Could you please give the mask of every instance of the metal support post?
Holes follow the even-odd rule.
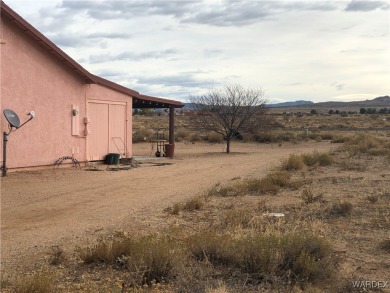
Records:
[[[8,138],[8,134],[5,132],[3,132],[3,157],[2,172],[2,176],[5,177],[7,173],[6,160],[6,150]]]

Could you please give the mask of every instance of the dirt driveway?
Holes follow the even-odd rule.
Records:
[[[291,153],[306,153],[314,150],[323,151],[331,149],[334,145],[327,142],[311,143],[287,144],[282,146],[244,143],[234,143],[232,147],[233,153],[229,155],[222,153],[224,147],[220,144],[176,144],[176,159],[152,159],[151,162],[168,164],[141,164],[140,167],[125,171],[113,171],[91,172],[69,168],[56,170],[52,169],[24,172],[11,173],[1,181],[1,256],[2,270],[10,272],[17,268],[42,259],[54,245],[64,246],[70,249],[83,244],[90,239],[96,239],[97,235],[106,233],[138,221],[148,221],[157,213],[161,213],[165,207],[202,193],[218,182],[223,183],[238,177],[242,178],[254,176],[260,177],[277,165]],[[150,152],[150,145],[137,144],[134,151],[135,154],[148,156]]]

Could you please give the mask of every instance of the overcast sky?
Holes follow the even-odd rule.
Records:
[[[246,87],[262,87],[270,103],[300,100],[322,101],[337,100],[360,100],[390,94],[390,18],[389,1],[225,1],[221,0],[191,1],[37,1],[4,0],[8,5],[90,72],[118,83],[145,94],[184,101],[188,100],[189,96],[202,94],[212,87],[220,87],[227,83],[239,83]]]

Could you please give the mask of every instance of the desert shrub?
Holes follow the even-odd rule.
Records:
[[[101,239],[95,246],[79,249],[79,255],[85,264],[102,262],[126,269],[139,277],[137,284],[151,284],[153,281],[158,283],[168,279],[173,276],[173,271],[179,256],[180,249],[169,239],[164,237],[159,237],[152,235],[135,238],[131,238],[122,235],[109,239]]]
[[[142,127],[133,132],[133,137],[132,139],[134,143],[140,142],[147,141],[151,139],[153,135],[153,131],[149,130],[151,129],[147,129],[144,127]]]
[[[352,211],[353,207],[353,206],[350,202],[344,201],[340,201],[338,202],[333,204],[329,211],[329,214],[333,216],[340,216],[344,217],[350,215]]]
[[[291,171],[295,170],[299,170],[303,169],[305,165],[300,155],[291,154],[287,160],[283,163],[281,169],[284,170]]]
[[[295,133],[291,132],[282,132],[278,133],[277,137],[277,141],[282,141],[286,142],[295,141],[296,137]]]
[[[238,183],[233,186],[223,186],[219,185],[219,184],[213,187],[208,191],[207,196],[219,196],[223,197],[232,196],[236,196],[244,194],[246,191],[247,190],[243,189],[241,184],[239,183]]]
[[[337,261],[332,258],[332,251],[330,243],[323,239],[315,236],[296,234],[287,234],[281,236],[277,235],[259,236],[249,237],[240,241],[240,245],[243,251],[240,261],[243,270],[257,279],[271,279],[275,276],[287,282],[300,283],[315,283],[322,280],[328,279],[332,274]]]
[[[374,217],[372,220],[372,224],[381,229],[385,229],[389,230],[390,228],[390,211],[386,210],[380,210],[376,212]]]
[[[196,142],[201,141],[203,140],[202,136],[196,133],[192,133],[190,136],[189,140],[191,141],[189,142]]]
[[[190,131],[185,128],[180,128],[175,131],[175,141],[179,142],[185,140],[189,140],[191,134]]]
[[[220,235],[214,232],[204,232],[197,234],[193,235],[187,239],[186,243],[190,254],[194,259],[198,261],[202,261],[206,260],[213,264],[227,264],[229,255],[230,244],[233,239],[228,235]]]
[[[317,151],[312,152],[314,153],[308,154],[303,154],[301,157],[305,165],[310,167],[313,166],[317,165],[324,166],[328,166],[332,164],[333,163],[333,159],[331,155],[328,153],[320,153]]]
[[[294,132],[284,131],[263,131],[265,132],[260,132],[254,135],[253,138],[256,142],[263,143],[268,143],[287,142],[294,142],[297,140],[305,140],[305,137],[298,137]]]
[[[275,194],[282,188],[289,187],[290,181],[290,175],[286,172],[281,171],[279,172],[275,172],[271,173],[264,177],[260,179],[249,179],[244,182],[247,192],[254,194],[267,194],[265,193]]]
[[[206,137],[208,142],[213,143],[219,143],[223,141],[223,139],[222,135],[214,132],[209,132]]]
[[[177,215],[182,211],[186,211],[190,212],[194,211],[201,210],[205,204],[204,198],[198,196],[198,197],[191,198],[186,201],[187,202],[181,203],[176,203],[172,205],[172,206],[165,209],[165,211],[173,215]]]
[[[189,239],[189,249],[194,258],[201,261],[206,259],[213,265],[221,266],[229,268],[236,268],[242,273],[247,274],[249,280],[263,282],[279,280],[286,283],[297,283],[301,284],[310,283],[315,283],[330,278],[335,270],[338,261],[332,255],[332,249],[330,244],[326,239],[311,235],[297,234],[275,234],[265,235],[261,233],[254,233],[237,238],[233,238],[227,235],[219,235],[213,232],[195,235]]]
[[[170,207],[166,208],[165,211],[173,215],[178,215],[183,208],[183,205],[180,203],[175,203]]]
[[[368,168],[367,167],[365,164],[358,161],[356,161],[351,158],[349,159],[340,161],[340,163],[339,163],[342,170],[347,171],[364,171]]]
[[[354,156],[360,154],[367,154],[376,156],[381,155],[386,155],[390,153],[390,148],[387,142],[382,139],[373,136],[369,134],[361,134],[349,141],[347,141],[341,149],[347,152],[350,156]]]
[[[224,216],[224,223],[227,227],[238,228],[246,228],[250,227],[253,222],[255,218],[255,217],[249,210],[245,209],[233,209],[227,211]]]
[[[51,273],[46,271],[34,272],[36,273],[24,275],[17,280],[16,281],[13,287],[13,292],[18,293],[49,293],[54,292],[54,284],[56,277]]]
[[[375,203],[378,202],[378,198],[379,199],[378,195],[369,195],[365,198],[371,203]]]
[[[383,250],[388,253],[390,253],[390,239],[385,239],[387,240],[382,240],[379,245],[379,248]]]
[[[271,143],[276,141],[276,138],[274,133],[272,132],[262,132],[260,133],[259,133],[254,136],[254,140],[257,142],[262,143]]]
[[[321,134],[323,140],[332,140],[335,136],[335,134],[334,133],[326,132]]]
[[[300,198],[302,199],[305,204],[309,204],[317,202],[322,202],[323,200],[323,196],[322,194],[316,195],[314,195],[313,191],[310,189],[304,189],[301,194]]]
[[[196,197],[188,200],[184,203],[183,208],[186,211],[193,211],[202,209],[204,205],[205,204],[203,199],[200,197]]]
[[[219,281],[216,287],[206,288],[205,293],[229,293],[229,291],[226,285],[221,281]]]
[[[351,141],[353,139],[349,136],[343,135],[338,134],[334,136],[333,135],[332,142],[333,143],[343,143]]]
[[[319,153],[317,157],[317,161],[320,166],[327,166],[331,165],[334,161],[332,156],[328,153]]]
[[[52,252],[49,258],[49,264],[54,265],[59,265],[63,263],[66,259],[64,250],[61,247],[57,246],[53,246],[52,248]]]

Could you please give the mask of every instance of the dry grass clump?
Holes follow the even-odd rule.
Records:
[[[206,234],[199,234],[195,235],[189,239],[189,251],[194,258],[199,261],[204,261],[206,260],[214,266],[224,267],[239,270],[241,274],[245,274],[252,283],[267,282],[299,283],[303,285],[309,283],[316,283],[330,278],[334,272],[338,261],[332,255],[332,249],[330,244],[326,239],[311,235],[293,234],[287,234],[279,235],[275,234],[265,235],[261,233],[254,233],[237,238],[233,238],[227,235],[211,232]]]
[[[145,236],[137,238],[132,238],[123,235],[108,239],[101,239],[95,246],[79,249],[79,256],[85,264],[98,263],[104,263],[125,269],[131,272],[137,278],[131,281],[136,285],[140,285],[144,284],[151,285],[154,281],[159,283],[169,279],[174,275],[173,270],[178,260],[178,253],[177,246],[169,239],[165,237],[158,237],[154,235]]]
[[[316,284],[324,280],[331,278],[336,268],[338,260],[333,257],[330,243],[325,239],[310,234],[306,235],[290,233],[284,234],[277,233],[265,234],[261,232],[254,232],[233,237],[228,233],[219,233],[211,231],[198,233],[175,241],[170,240],[164,237],[148,236],[137,238],[131,238],[123,236],[104,240],[92,247],[80,249],[79,255],[85,264],[92,263],[101,263],[112,266],[121,270],[126,270],[131,278],[125,281],[127,287],[136,287],[144,284],[150,286],[157,283],[172,284],[182,279],[182,275],[190,274],[194,267],[201,265],[206,273],[206,267],[211,265],[211,275],[203,277],[208,279],[218,271],[221,276],[229,276],[231,271],[235,271],[235,279],[240,282],[246,280],[253,284],[267,283],[271,281],[277,284],[299,284],[303,286],[307,284]],[[29,290],[19,292],[42,292]]]
[[[386,210],[378,210],[375,215],[373,219],[372,218],[372,223],[378,228],[387,230],[390,229],[390,211]]]
[[[317,151],[312,152],[314,153],[308,154],[303,154],[301,157],[305,165],[311,167],[316,165],[323,166],[328,166],[332,164],[333,162],[334,161],[332,156],[328,153],[320,153]]]
[[[375,203],[378,202],[379,198],[379,196],[377,195],[369,195],[365,198],[371,203]]]
[[[194,211],[202,209],[205,203],[204,204],[204,199],[200,197],[197,197],[187,200],[183,206],[183,209],[186,211]]]
[[[297,187],[295,182],[292,184],[290,180],[291,176],[288,172],[279,171],[281,172],[275,172],[271,173],[264,177],[260,179],[249,179],[245,181],[244,185],[247,192],[251,194],[277,194],[281,188]]]
[[[63,249],[61,247],[57,246],[53,246],[52,248],[52,252],[49,259],[49,264],[54,265],[59,265],[63,263],[66,259],[65,253]]]
[[[379,248],[383,250],[388,253],[390,253],[390,239],[386,239],[380,242],[382,243],[379,244]]]
[[[320,153],[317,151],[312,152],[314,153],[309,154],[305,154],[301,155],[291,154],[287,160],[282,163],[281,169],[283,170],[290,171],[294,171],[301,170],[305,168],[305,166],[312,167],[317,165],[322,166],[327,166],[331,165],[334,161],[332,156],[328,153]]]
[[[350,215],[352,211],[353,207],[353,206],[350,202],[344,201],[340,201],[338,202],[333,204],[329,210],[329,213],[330,215],[339,217],[340,216],[345,217]]]
[[[359,154],[367,154],[375,156],[385,156],[390,154],[390,143],[380,138],[373,136],[369,134],[361,134],[349,141],[347,141],[341,149],[342,150],[347,152],[351,156],[355,156]]]
[[[257,216],[252,213],[249,210],[245,209],[231,209],[233,210],[229,210],[225,213],[223,221],[225,225],[230,228],[244,228],[242,229],[255,227],[257,223],[256,218],[257,220]]]
[[[237,183],[237,184],[230,186],[222,186],[219,184],[216,185],[210,189],[207,193],[207,195],[208,197],[213,196],[219,196],[223,197],[232,196],[237,196],[242,195],[246,192],[241,183]]]
[[[55,275],[47,271],[41,271],[30,274],[24,275],[17,279],[13,287],[13,292],[18,293],[49,293],[54,292],[54,283],[56,279]]]
[[[317,202],[323,202],[323,196],[322,194],[316,195],[314,195],[313,191],[310,189],[304,189],[302,192],[300,197],[306,205],[311,204]]]
[[[216,185],[208,191],[207,196],[219,196],[223,197],[232,196],[241,196],[247,194],[257,195],[270,194],[277,194],[282,188],[299,189],[303,184],[303,182],[299,180],[291,180],[291,173],[284,171],[277,171],[269,174],[262,178],[252,178],[237,182],[233,185],[227,186]]]
[[[202,197],[196,196],[198,197],[191,198],[186,201],[187,202],[181,203],[176,203],[171,207],[169,207],[165,210],[169,213],[173,215],[177,215],[182,211],[186,211],[190,212],[200,210],[204,207],[205,203],[204,198]]]
[[[284,170],[290,171],[301,170],[304,168],[305,164],[301,156],[295,154],[291,154],[287,160],[283,163],[281,169]]]

